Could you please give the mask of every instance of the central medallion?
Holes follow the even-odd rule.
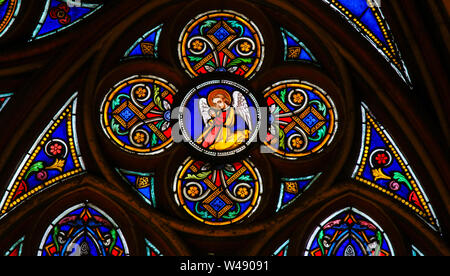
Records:
[[[184,140],[194,149],[198,152],[213,157],[225,157],[235,155],[244,151],[256,140],[260,126],[260,108],[256,99],[247,88],[233,81],[227,80],[213,80],[201,84],[190,90],[182,101],[181,106],[182,110],[179,114],[179,123]]]

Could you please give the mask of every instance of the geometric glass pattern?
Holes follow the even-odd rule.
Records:
[[[364,37],[374,46],[391,65],[403,80],[411,87],[412,85],[408,71],[401,56],[401,54],[394,40],[393,35],[381,10],[381,0],[322,0],[325,2],[342,16]]]
[[[288,240],[280,246],[272,255],[273,256],[287,256],[289,242],[291,241]]]
[[[154,187],[154,173],[146,173],[130,171],[122,169],[116,169],[116,170],[126,182],[132,186],[143,198],[151,207],[156,207]]]
[[[162,24],[154,28],[149,31],[137,40],[127,51],[124,56],[124,58],[130,58],[145,57],[158,58],[158,46],[161,30],[162,32]]]
[[[245,78],[251,78],[261,67],[264,56],[264,44],[263,39],[256,25],[244,16],[235,12],[227,10],[228,11],[212,11],[199,15],[187,24],[181,34],[178,44],[178,53],[180,61],[183,67],[190,76],[194,77],[212,72],[227,72],[241,76]]]
[[[283,38],[284,46],[284,61],[299,61],[313,63],[318,63],[318,62],[309,49],[305,46],[306,45],[302,42],[295,36],[284,28],[281,28],[281,33]]]
[[[396,200],[423,219],[426,223],[436,231],[440,231],[439,224],[430,202],[407,160],[395,143],[387,131],[375,118],[364,103],[362,103],[362,141],[360,153],[357,164],[353,173],[352,178],[366,184]]]
[[[147,239],[145,239],[146,247],[146,256],[163,256],[163,254]]]
[[[1,37],[6,33],[13,23],[19,12],[21,3],[21,0],[0,0],[0,37]],[[0,109],[1,111],[1,106]]]
[[[90,203],[82,203],[68,209],[54,220],[47,229],[39,247],[38,256],[128,256],[129,254],[127,245],[121,231],[117,225],[108,215],[98,208]]]
[[[304,254],[306,256],[395,256],[390,242],[386,234],[378,224],[365,214],[352,207],[348,207],[333,214],[323,221],[316,229],[311,236]]]
[[[247,160],[230,164],[212,164],[188,158],[179,169],[175,177],[173,190],[176,203],[184,208],[187,213],[199,221],[209,225],[225,225],[240,222],[252,215],[257,208],[261,199],[262,189],[261,178],[258,172],[251,163]]]
[[[45,129],[40,135],[23,159],[11,180],[1,200],[0,205],[1,210],[0,217],[4,216],[15,207],[25,201],[47,188],[61,182],[65,179],[81,173],[86,169],[80,153],[77,136],[76,127],[76,119],[77,93],[75,93],[52,119]]]
[[[108,92],[104,99],[100,112],[100,120],[105,133],[115,145],[126,151],[142,155],[151,155],[160,153],[169,147],[173,144],[172,135],[171,119],[172,107],[177,89],[164,80],[153,76],[133,76],[118,83]]]
[[[25,237],[20,238],[15,244],[12,245],[8,251],[4,253],[4,256],[21,256],[22,254],[23,245]]]
[[[321,173],[305,177],[289,178],[281,178],[281,185],[280,194],[277,206],[276,212],[277,212],[285,208],[292,203],[301,196],[301,194],[305,191],[320,177]]]
[[[5,107],[7,103],[11,98],[13,94],[14,93],[3,93],[5,94],[0,94],[0,111],[2,111],[4,107]]]
[[[304,81],[292,80],[279,82],[271,86],[264,91],[264,96],[270,112],[269,117],[269,130],[266,145],[272,153],[283,158],[293,160],[302,157],[321,152],[324,148],[330,144],[337,130],[338,123],[336,109],[329,95],[324,91],[318,87]]]
[[[33,33],[30,41],[45,37],[61,31],[81,21],[95,12],[103,6],[100,4],[95,4],[81,3],[81,1],[65,0],[47,0],[44,11],[42,14],[38,24]]]

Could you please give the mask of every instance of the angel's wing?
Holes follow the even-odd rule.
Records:
[[[203,120],[205,124],[206,126],[211,118],[211,116],[209,113],[210,108],[207,102],[207,100],[206,98],[202,98],[199,100],[199,104],[200,112],[202,116]]]
[[[247,102],[245,98],[241,92],[235,91],[233,94],[233,107],[235,108],[237,115],[241,116],[247,124],[251,132],[253,130],[252,121],[250,111]]]

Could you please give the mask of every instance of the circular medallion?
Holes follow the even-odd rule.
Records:
[[[189,158],[178,170],[174,183],[174,194],[176,202],[190,215],[196,219],[206,224],[213,225],[225,225],[239,222],[248,217],[257,209],[263,189],[260,176],[253,164],[248,161],[237,162],[224,165],[214,165]]]
[[[263,62],[264,52],[264,44],[262,36],[255,24],[243,16],[232,11],[213,11],[200,15],[189,22],[182,32],[178,45],[179,58],[183,66],[192,77],[212,72],[227,72],[248,78],[258,71]]]
[[[111,89],[104,99],[101,109],[101,121],[104,132],[113,142],[121,148],[129,152],[146,155],[158,154],[173,144],[172,138],[171,115],[176,88],[164,80],[153,76],[134,76],[119,83]]]
[[[221,157],[231,156],[240,153],[249,147],[251,143],[255,141],[257,137],[260,124],[260,109],[256,99],[245,87],[234,82],[226,80],[214,80],[199,85],[189,91],[181,103],[182,110],[179,114],[179,124],[184,140],[193,148],[198,152],[208,156]]]
[[[295,159],[317,153],[321,151],[330,144],[337,130],[337,116],[336,109],[331,99],[327,93],[321,89],[311,84],[295,80],[278,82],[265,90],[264,95],[267,104],[269,108],[269,125],[267,139],[265,143],[274,154],[289,159]]]

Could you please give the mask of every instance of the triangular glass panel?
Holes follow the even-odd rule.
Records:
[[[381,0],[323,0],[339,13],[364,37],[378,50],[407,84],[411,88],[412,86],[412,82],[405,64],[386,19],[381,9]]]
[[[299,198],[303,192],[304,192],[320,177],[321,173],[305,177],[289,178],[281,178],[281,185],[279,198],[276,211],[277,212],[285,208]]]
[[[301,41],[294,35],[285,29],[281,27],[281,33],[283,38],[284,48],[284,61],[296,61],[319,64],[317,60],[309,49],[305,45],[305,44]]]
[[[103,6],[100,4],[91,4],[85,3],[80,0],[47,0],[44,12],[43,12],[38,24],[34,31],[30,41],[45,37],[61,31],[81,21],[95,12]]]
[[[86,170],[79,149],[76,128],[76,115],[77,93],[75,93],[64,106],[50,122],[34,143],[19,165],[15,173],[9,183],[0,203],[0,218],[4,217],[7,213],[20,204],[47,188],[57,184],[63,180],[81,173]]]
[[[439,231],[439,224],[430,202],[417,178],[408,162],[387,131],[375,118],[364,103],[362,107],[363,124],[362,143],[358,161],[352,176],[355,179],[370,186],[395,199],[410,210],[416,214],[435,230]]]
[[[143,198],[151,207],[156,207],[156,203],[154,187],[154,173],[147,173],[137,172],[121,169],[116,169],[116,170],[124,180],[134,188]]]
[[[137,40],[127,51],[124,56],[124,58],[132,58],[143,57],[158,58],[158,48],[159,40],[163,25],[162,24],[154,28],[149,31]]]

